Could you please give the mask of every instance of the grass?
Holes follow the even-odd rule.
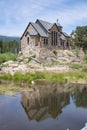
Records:
[[[9,60],[11,60],[15,61],[17,57],[17,54],[9,53],[2,53],[4,54],[0,54],[0,64],[5,62]]]
[[[54,81],[60,83],[64,83],[64,76],[61,74],[57,75],[59,74],[49,73],[45,73],[37,72],[35,73],[30,73],[29,75],[29,73],[25,75],[22,74],[18,74],[18,73],[14,75],[12,79],[15,80],[22,81],[26,82],[31,83],[31,81],[32,81],[35,80],[33,81],[38,80],[42,80],[40,79],[44,80],[43,79],[51,81]]]
[[[12,76],[9,74],[0,74],[0,79],[7,80],[12,80]]]
[[[21,88],[17,86],[1,86],[0,89],[0,94],[2,94],[10,92],[17,92],[21,90]]]
[[[80,64],[70,64],[70,66],[69,64],[70,68],[75,69],[81,69],[82,67],[82,65]]]
[[[87,63],[87,51],[86,53],[83,60],[84,60],[84,63]]]
[[[87,72],[87,66],[84,66],[82,69],[83,72]]]
[[[13,74],[15,75],[5,74],[0,74],[0,79],[9,81],[21,83],[25,83],[30,85],[31,83],[31,81],[36,81],[37,84],[39,81],[43,84],[45,82],[49,84],[50,83],[54,82],[59,84],[72,83],[87,83],[87,73],[85,72],[65,72],[59,73],[55,72],[57,73],[50,72],[46,73],[48,72],[40,73],[42,72],[37,72],[33,73],[28,73],[24,75],[25,74],[17,73]],[[23,87],[13,86],[3,85],[5,86],[0,85],[0,94],[2,94],[6,92],[17,92],[23,89],[25,89],[28,87]],[[33,89],[32,87],[31,85],[31,89]],[[30,89],[29,86],[28,89]],[[26,84],[25,86],[27,86]]]
[[[60,84],[63,84],[67,82],[77,82],[81,80],[82,81],[83,80],[87,81],[87,73],[85,72],[68,72],[60,73],[46,72],[40,73],[42,72],[36,72],[34,73],[28,73],[24,75],[24,74],[19,73],[15,73],[13,76],[9,74],[2,74],[0,75],[0,79],[6,80],[10,80],[11,82],[11,80],[15,82],[16,81],[17,82],[21,82],[19,83],[24,82],[25,82],[29,84],[34,80],[34,81],[39,80],[46,80],[51,82],[52,81],[56,82]],[[87,69],[87,68],[83,68],[86,69]]]
[[[80,70],[81,72],[79,73],[82,73],[87,72],[87,65],[85,64],[80,65],[82,64],[69,64],[69,67],[73,69],[74,70]]]
[[[11,81],[6,80],[8,81],[4,80],[6,81],[2,80],[0,82],[0,96],[2,94],[6,94],[4,93],[8,94],[7,93],[11,95],[15,94],[14,93],[15,91],[15,93],[27,90],[28,91],[33,91],[34,89],[30,86],[32,85],[27,85],[26,83],[22,84],[24,83],[19,83],[18,81],[14,82],[10,80]]]

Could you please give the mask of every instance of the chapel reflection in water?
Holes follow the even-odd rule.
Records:
[[[61,112],[62,114],[62,108],[67,105],[69,104],[70,99],[69,92],[62,92],[57,89],[56,87],[56,89],[52,89],[50,88],[49,92],[47,87],[42,88],[44,89],[41,88],[37,89],[33,92],[26,91],[22,93],[22,104],[30,120],[34,120],[38,121],[45,120],[47,118],[53,118],[55,119]]]
[[[70,104],[70,98],[71,96],[72,100],[76,107],[80,107],[87,108],[87,85],[79,84],[74,84],[72,87],[72,84],[70,88],[70,86],[65,87],[67,86],[59,86],[56,84],[52,84],[54,85],[49,86],[51,85],[43,86],[43,85],[38,87],[38,85],[35,90],[35,91],[32,92],[26,91],[22,93],[22,104],[30,120],[34,120],[39,121],[44,120],[48,118],[54,118],[54,119],[59,116],[58,115],[62,113],[62,109],[67,105]]]

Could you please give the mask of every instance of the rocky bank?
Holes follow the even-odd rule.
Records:
[[[78,50],[51,50],[53,51],[43,48],[39,48],[37,47],[33,49],[30,49],[29,53],[26,53],[24,56],[21,52],[19,53],[16,61],[9,61],[2,64],[1,64],[0,68],[0,72],[3,73],[9,73],[13,75],[13,74],[17,72],[24,73],[24,74],[29,72],[42,71],[40,72],[47,71],[69,71],[69,66],[66,64],[77,63],[81,64],[83,61],[84,56],[84,52],[82,50],[76,51]]]

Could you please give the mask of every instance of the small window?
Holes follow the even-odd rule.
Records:
[[[56,33],[56,46],[57,44],[57,31]]]
[[[27,37],[27,43],[29,46],[29,37]]]
[[[53,45],[53,32],[52,30],[51,37],[51,45]]]
[[[55,46],[55,42],[56,34],[55,36],[56,32],[54,30],[54,44]]]
[[[44,40],[44,45],[45,43],[45,38]]]
[[[48,45],[48,39],[46,38],[44,38],[44,45]]]
[[[46,39],[46,44],[48,44],[48,39]]]

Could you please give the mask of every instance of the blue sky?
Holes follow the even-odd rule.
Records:
[[[37,20],[35,19],[40,19],[45,20],[52,23],[56,22],[57,18],[59,21],[59,22],[63,27],[63,31],[69,34],[77,27],[75,26],[87,26],[87,0],[0,0],[0,35],[15,36],[21,36],[29,22],[34,22]]]

